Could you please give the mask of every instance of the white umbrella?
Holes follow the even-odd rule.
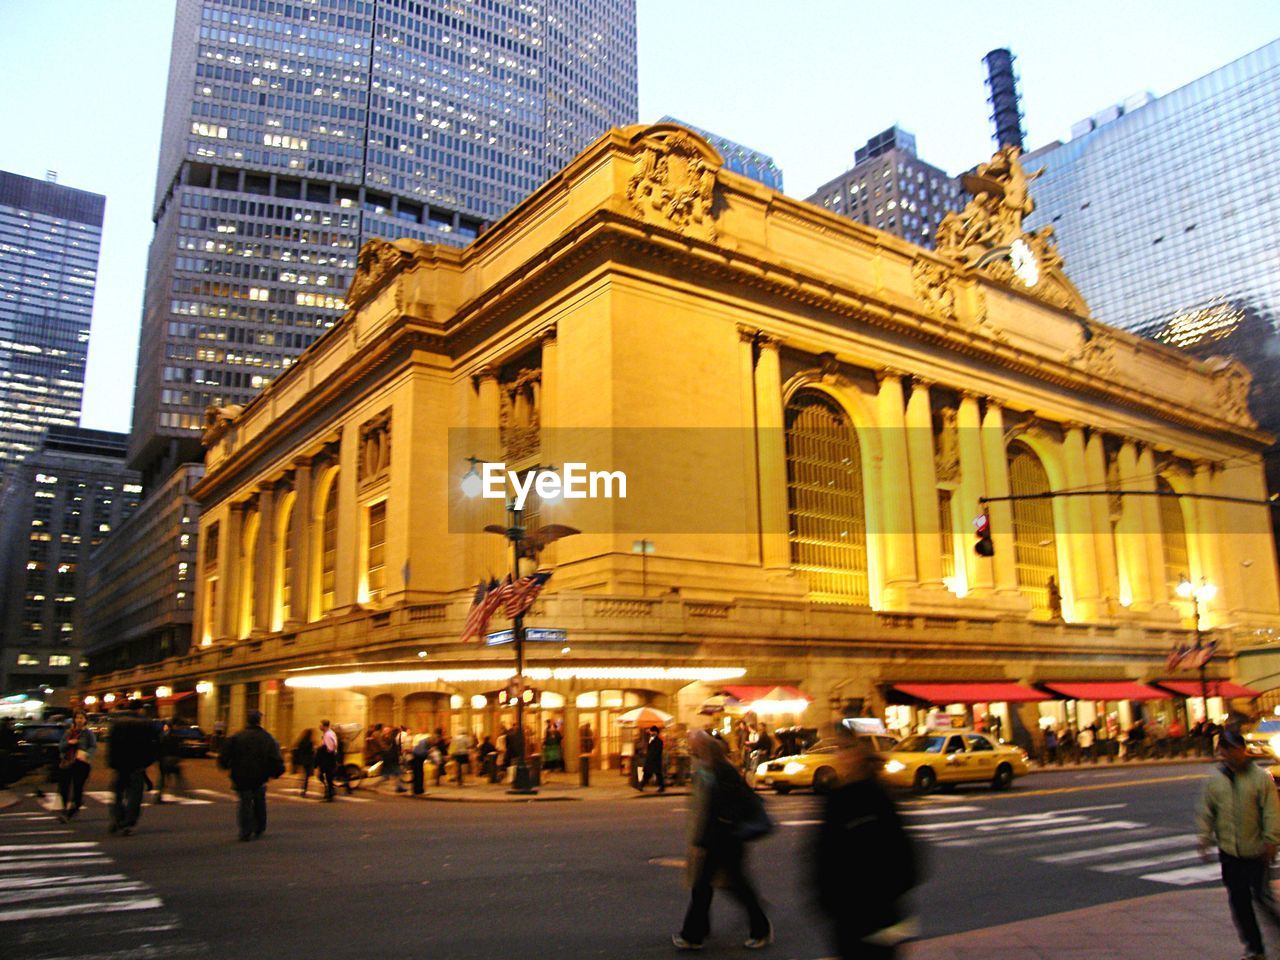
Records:
[[[628,711],[617,718],[621,724],[651,726],[655,725],[664,726],[672,721],[673,717],[669,714],[652,707],[644,706]]]

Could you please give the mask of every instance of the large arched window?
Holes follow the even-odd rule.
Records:
[[[1042,499],[1012,500],[1012,507],[1017,578],[1020,591],[1030,599],[1034,610],[1045,612],[1059,612],[1051,600],[1050,578],[1060,590],[1052,499],[1046,497]],[[1012,443],[1008,449],[1008,463],[1011,495],[1018,496],[1050,493],[1048,476],[1038,456],[1024,443]]]
[[[1169,482],[1164,477],[1156,477],[1157,492],[1164,495],[1157,498],[1159,509],[1164,560],[1164,576],[1170,600],[1175,598],[1177,585],[1183,576],[1189,577],[1189,555],[1184,518],[1180,499]]]
[[[846,413],[827,397],[814,391],[802,391],[793,397],[786,409],[786,450],[791,566],[807,576],[812,597],[830,602],[869,604],[867,539],[861,456],[854,427]]]
[[[335,605],[336,586],[337,523],[338,519],[338,474],[335,470],[330,478],[320,515],[320,550],[319,611],[321,615],[330,611]]]
[[[296,494],[291,490],[281,498],[276,528],[276,537],[274,553],[275,567],[276,601],[272,629],[280,630],[284,623],[294,618],[292,585],[294,577],[294,525],[297,521]]]

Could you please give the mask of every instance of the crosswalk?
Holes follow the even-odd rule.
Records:
[[[193,957],[208,953],[208,946],[184,933],[177,917],[165,907],[164,900],[154,888],[122,871],[101,841],[84,840],[71,828],[60,828],[47,811],[0,812],[0,936],[6,960],[105,960],[110,957]]]
[[[199,806],[222,802],[238,803],[238,796],[233,791],[204,788],[193,788],[184,794],[162,794],[162,804],[181,806]],[[268,791],[269,800],[280,800],[305,803],[322,803],[322,794],[313,791],[304,796],[300,795],[296,787],[282,786]],[[62,810],[62,801],[58,795],[47,793],[35,799],[45,811],[56,814]],[[109,807],[114,799],[110,790],[86,790],[84,796],[86,800]],[[349,795],[339,792],[334,799],[344,803],[369,803],[374,801],[372,796]],[[146,805],[155,805],[153,794],[147,793]]]

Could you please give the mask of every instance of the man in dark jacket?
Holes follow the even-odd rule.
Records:
[[[843,725],[836,727],[842,742],[837,761],[843,772],[843,784],[826,796],[821,826],[815,838],[812,879],[819,907],[830,918],[838,955],[843,960],[889,960],[897,955],[897,944],[907,938],[903,898],[918,882],[917,866],[912,845],[892,801],[877,778],[881,760],[864,738],[854,738]]]
[[[240,799],[238,814],[239,840],[244,841],[261,836],[266,829],[266,784],[268,780],[282,776],[285,768],[278,742],[261,725],[261,712],[254,710],[247,715],[248,726],[227,741],[219,755],[219,766],[230,771],[231,779]]]
[[[657,726],[652,726],[650,730],[644,753],[643,768],[643,775],[638,785],[638,789],[642,792],[652,776],[656,780],[659,793],[665,792],[664,763],[664,743],[661,737],[660,730]]]
[[[138,822],[144,790],[145,770],[158,758],[159,748],[158,733],[154,724],[132,709],[115,712],[110,728],[108,743],[108,764],[114,772],[113,799],[110,809],[109,832],[130,835]]]

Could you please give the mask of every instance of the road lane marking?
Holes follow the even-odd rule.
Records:
[[[1170,864],[1197,858],[1200,856],[1197,849],[1192,848],[1181,852],[1157,857],[1151,857],[1105,864],[1093,867],[1092,869],[1106,873],[1121,872],[1127,870],[1134,870]]]
[[[1043,831],[1036,836],[1043,837],[1065,835],[1088,831],[1115,830],[1132,830],[1147,827],[1145,823],[1130,821],[1103,821],[1103,822],[1070,827],[1065,827]]]
[[[89,855],[84,858],[75,860],[44,858],[12,858],[15,862],[8,863],[0,862],[0,873],[36,869],[62,868],[109,864],[113,862],[110,858],[98,855]]]
[[[933,816],[975,812],[982,810],[980,806],[958,806],[954,807],[931,807],[914,809],[912,808],[906,808],[901,811],[904,815],[911,816]]]
[[[785,826],[801,826],[821,824],[823,821],[819,819],[802,819],[800,820],[787,820],[779,821],[780,825]]]
[[[190,792],[213,797],[220,799],[237,799],[236,795],[230,792],[204,788],[193,788]]]
[[[1032,822],[1021,822],[1009,824],[990,824],[976,827],[975,832],[980,833],[1002,833],[1016,830],[1020,831],[1024,830],[1033,831],[1048,823],[1056,824],[1085,823],[1098,823],[1098,818],[1081,815],[1073,815]]]
[[[5,888],[35,887],[51,885],[66,886],[104,882],[123,881],[128,879],[124,874],[100,874],[96,875],[80,874],[65,874],[59,875],[37,874],[29,874],[4,878]]]
[[[134,898],[118,901],[93,904],[89,907],[81,903],[56,906],[0,911],[0,923],[70,915],[84,913],[87,909],[93,916],[102,913],[157,909],[164,905],[160,897],[147,897],[145,898]]]
[[[66,895],[67,891],[59,887],[52,888],[37,888],[0,892],[0,904],[28,903]],[[122,881],[79,886],[74,891],[77,896],[122,893],[138,893],[149,889],[145,883],[138,881]]]
[[[1084,807],[1079,807],[1010,816],[1000,816],[952,821],[941,823],[913,824],[909,829],[920,832],[950,830],[954,829],[976,827],[987,824],[994,824],[1010,826],[1060,818],[1065,814],[1088,813],[1101,810],[1119,809],[1128,805],[1124,803],[1116,803]]]
[[[54,849],[65,850],[76,848],[84,849],[99,846],[94,842],[59,842],[61,843],[6,845],[0,845],[0,852],[31,850],[50,850]]]
[[[1188,841],[1185,835],[1161,837],[1148,840],[1118,844],[1037,858],[1041,862],[1053,864],[1068,864],[1090,859],[1100,859],[1115,853],[1125,853],[1137,850],[1151,850],[1184,845]]]
[[[1221,866],[1217,863],[1211,863],[1168,871],[1141,875],[1141,879],[1162,883],[1184,886],[1218,880],[1221,878]]]
[[[1144,786],[1189,780],[1206,780],[1206,773],[1197,774],[1150,778],[1125,781],[1110,781],[1106,783],[1056,788],[1048,788],[1026,791],[1019,790],[1005,791],[985,798],[990,800],[1035,797],[1101,790],[1111,790],[1119,787]]]

